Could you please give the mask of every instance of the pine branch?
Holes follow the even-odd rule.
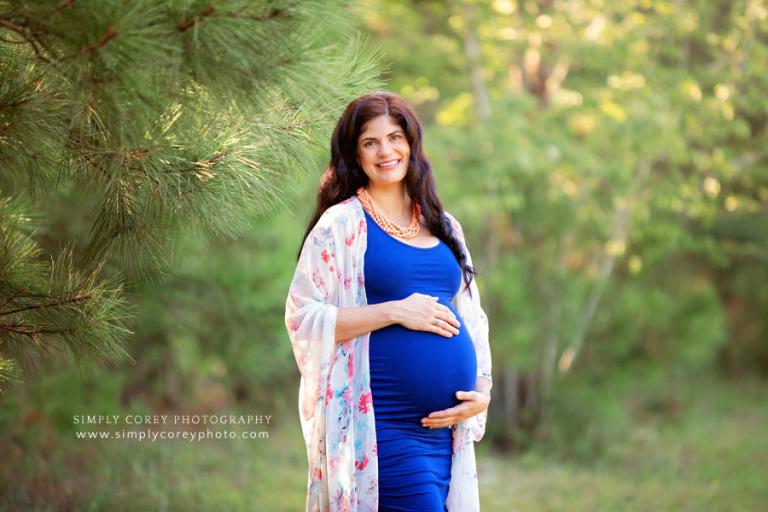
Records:
[[[5,28],[20,35],[33,49],[38,59],[51,64],[51,60],[43,55],[41,49],[45,46],[40,39],[31,31],[26,29],[29,27],[29,22],[27,19],[23,19],[23,24],[20,26],[13,23],[3,16],[0,19],[0,27]],[[12,15],[10,19],[13,19]]]
[[[376,87],[379,57],[354,36],[355,24],[340,0],[216,1],[189,12],[188,2],[83,2],[2,3],[0,14],[0,144],[0,188],[10,194],[54,194],[61,190],[75,190],[84,228],[65,240],[60,233],[46,232],[49,248],[60,242],[72,247],[46,261],[31,235],[4,213],[8,210],[0,197],[0,379],[4,380],[3,360],[24,368],[28,357],[44,357],[60,349],[72,354],[76,362],[88,358],[112,359],[127,356],[121,346],[131,333],[121,325],[129,318],[119,282],[99,277],[106,261],[114,262],[127,279],[161,276],[176,232],[192,229],[228,238],[242,233],[254,217],[277,207],[282,201],[288,176],[320,168],[319,158],[338,113],[351,98]]]
[[[59,307],[68,304],[92,299],[92,295],[83,295],[67,299],[58,300],[47,304],[39,304],[26,306],[13,310],[0,312],[0,316],[5,316],[25,311],[46,308]]]
[[[13,360],[3,358],[0,354],[0,394],[3,394],[3,384],[20,383],[20,372]]]
[[[209,16],[213,15],[216,10],[214,6],[208,6],[197,15],[190,20],[183,21],[179,23],[178,28],[178,32],[185,32],[185,31],[199,23],[202,23],[205,18]]]
[[[78,271],[75,267],[71,248],[66,249],[48,265],[40,257],[42,252],[31,237],[21,233],[19,223],[22,216],[11,214],[12,204],[7,200],[0,200],[0,305],[0,367],[3,361],[19,362],[22,368],[27,367],[32,357],[41,357],[46,361],[59,351],[68,351],[78,359],[93,358],[115,360],[127,357],[122,345],[130,333],[120,325],[127,316],[128,308],[115,278],[101,279],[104,261],[87,272]],[[0,371],[0,384],[11,377]],[[30,338],[36,343],[23,343]]]
[[[37,340],[36,334],[64,334],[77,332],[75,328],[58,328],[29,327],[22,324],[0,324],[0,330],[22,334]]]
[[[82,48],[82,53],[87,55],[92,53],[97,50],[106,47],[113,39],[119,35],[118,30],[113,26],[109,26],[107,30],[100,38],[95,44],[86,46]]]

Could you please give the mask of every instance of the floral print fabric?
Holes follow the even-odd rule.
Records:
[[[325,210],[305,240],[286,300],[285,322],[301,377],[299,393],[299,412],[309,465],[306,512],[376,512],[378,508],[378,484],[375,419],[371,396],[369,366],[369,333],[341,342],[335,342],[336,313],[339,307],[357,307],[366,305],[363,265],[367,238],[367,227],[362,206],[357,197],[353,196]],[[474,446],[484,435],[487,416],[486,411],[456,425],[453,434],[453,457],[447,507],[449,512],[479,512],[479,497]],[[470,284],[471,297],[462,278],[462,285],[452,302],[473,339],[477,355],[478,375],[491,380],[491,356],[488,338],[488,320],[482,308],[475,279]],[[460,224],[453,216],[446,212],[462,250],[472,264]]]

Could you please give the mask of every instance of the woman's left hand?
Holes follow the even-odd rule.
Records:
[[[426,418],[422,418],[421,425],[428,428],[443,428],[455,425],[459,422],[464,421],[486,410],[490,401],[490,397],[488,394],[476,391],[458,391],[455,396],[464,402],[456,406],[444,410],[432,412]]]

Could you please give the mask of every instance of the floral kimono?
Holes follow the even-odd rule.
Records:
[[[362,206],[355,195],[325,210],[305,241],[286,301],[285,322],[301,377],[299,393],[299,412],[309,465],[306,512],[378,512],[378,474],[376,433],[369,374],[369,333],[339,342],[335,341],[336,314],[339,307],[357,307],[366,305],[363,264],[367,240],[367,227]],[[447,507],[449,512],[479,512],[479,496],[474,446],[484,435],[487,411],[456,424],[453,433],[453,457]],[[462,278],[460,290],[452,301],[473,340],[477,356],[478,374],[491,381],[491,357],[488,339],[488,320],[480,304],[478,288],[473,278],[470,286],[471,297]],[[457,220],[446,212],[462,250],[472,264],[461,227]]]

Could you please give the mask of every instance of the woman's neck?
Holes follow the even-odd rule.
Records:
[[[378,187],[372,186],[369,182],[368,190],[376,206],[393,221],[400,222],[410,223],[411,215],[411,200],[405,188],[402,184],[385,187]]]

